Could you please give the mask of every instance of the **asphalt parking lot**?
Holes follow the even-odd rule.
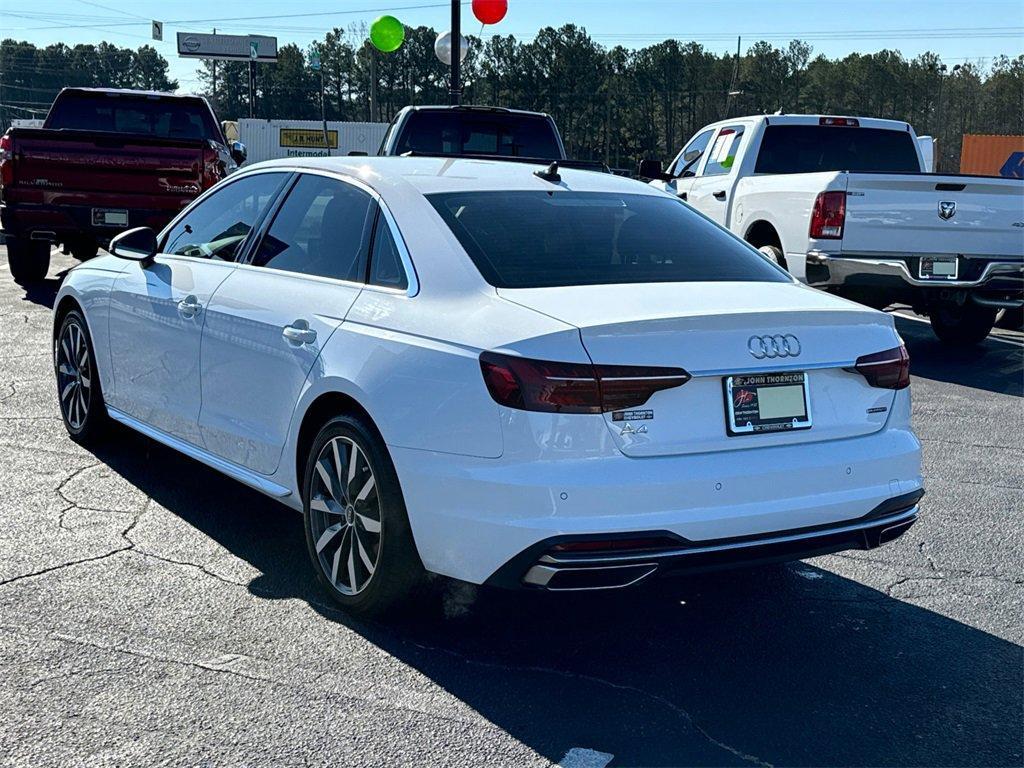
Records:
[[[656,591],[553,600],[488,593],[449,584],[437,605],[390,625],[354,621],[331,606],[307,562],[299,517],[286,508],[129,431],[119,430],[95,454],[69,441],[60,422],[50,363],[50,307],[59,279],[27,292],[12,282],[0,253],[0,765],[380,765],[531,766],[637,765],[1021,766],[1024,762],[1024,348],[1021,335],[1003,330],[975,351],[953,353],[938,344],[926,323],[898,319],[912,359],[915,426],[924,443],[927,489],[921,521],[902,539],[878,550],[825,557],[786,566],[665,583]],[[74,264],[55,254],[52,276]]]

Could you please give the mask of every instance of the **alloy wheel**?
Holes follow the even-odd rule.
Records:
[[[310,504],[312,531],[316,552],[323,572],[338,591],[346,595],[354,595],[363,591],[371,581],[379,563],[382,543],[382,517],[377,482],[365,454],[354,441],[346,437],[334,437],[325,444],[317,457],[311,485]]]
[[[88,347],[82,327],[77,322],[70,322],[65,327],[57,344],[57,374],[59,398],[63,417],[73,431],[81,430],[86,421],[91,400],[92,378],[93,373]]]

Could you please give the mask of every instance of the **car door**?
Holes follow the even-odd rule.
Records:
[[[114,387],[108,397],[109,404],[143,423],[201,447],[197,424],[201,398],[199,367],[200,340],[208,302],[218,286],[236,268],[236,259],[251,231],[288,174],[279,172],[245,176],[220,187],[189,209],[163,235],[160,252],[150,263],[131,262],[113,282],[110,304],[109,331]]]
[[[362,288],[366,274],[367,255],[375,208],[373,194],[358,183],[319,173],[301,173],[297,178],[253,245],[251,256],[225,279],[212,298],[204,330],[201,361],[202,403],[199,424],[206,449],[223,458],[263,474],[272,474],[278,465],[296,401],[327,340],[343,320]]]
[[[730,204],[738,178],[738,160],[745,141],[745,127],[742,123],[720,127],[706,153],[699,175],[689,181],[687,202],[702,213],[723,226],[729,226]]]
[[[677,195],[684,200],[688,200],[689,193],[697,173],[702,163],[704,154],[716,130],[709,129],[699,133],[690,140],[684,147],[670,165],[666,172],[673,177],[670,181],[662,182],[664,190]]]

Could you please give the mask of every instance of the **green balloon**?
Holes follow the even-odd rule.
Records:
[[[404,25],[395,17],[388,15],[383,15],[375,20],[370,27],[370,41],[378,50],[387,53],[397,50],[403,43],[405,34]]]

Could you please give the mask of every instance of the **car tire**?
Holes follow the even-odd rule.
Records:
[[[14,281],[21,285],[28,285],[40,282],[45,279],[49,268],[50,256],[50,242],[41,240],[31,240],[20,237],[7,243],[8,264]]]
[[[416,549],[397,475],[383,440],[366,420],[356,415],[342,415],[329,421],[319,430],[307,457],[303,486],[303,511],[308,551],[318,578],[338,604],[350,613],[364,615],[382,615],[404,606],[419,592],[426,579],[426,574]]]
[[[77,260],[83,262],[96,257],[99,249],[98,244],[93,238],[86,237],[72,241],[69,247],[71,255]]]
[[[936,307],[929,313],[931,325],[936,336],[943,342],[949,345],[960,347],[975,345],[987,338],[996,321],[996,309],[969,303],[961,305],[946,304]]]
[[[72,439],[83,444],[94,442],[108,426],[109,420],[104,402],[94,349],[84,317],[78,310],[71,310],[64,316],[54,343],[54,365],[59,405],[63,423]]]
[[[781,249],[772,245],[763,245],[758,248],[759,252],[771,261],[784,269],[786,269],[785,259],[784,258]]]

